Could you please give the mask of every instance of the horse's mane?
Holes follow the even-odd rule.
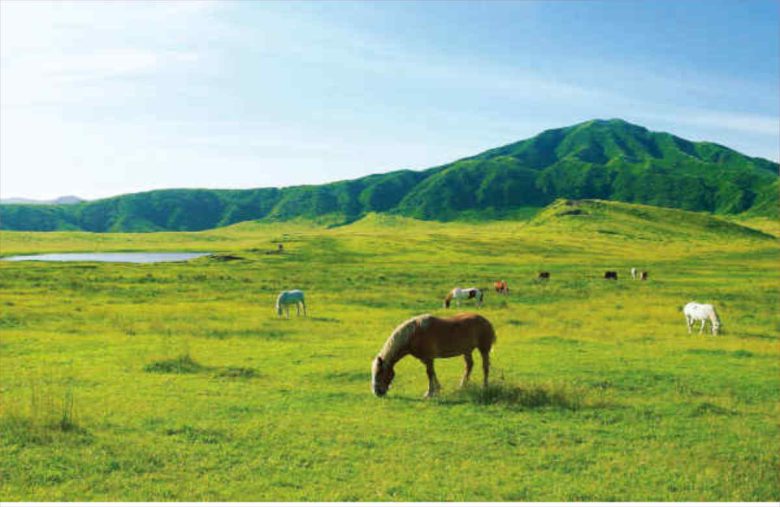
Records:
[[[386,360],[392,361],[396,358],[400,351],[406,346],[418,327],[424,329],[428,326],[428,324],[433,317],[429,314],[424,314],[409,319],[395,328],[381,350],[379,356]]]

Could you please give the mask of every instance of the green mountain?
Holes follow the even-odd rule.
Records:
[[[202,230],[248,220],[280,220],[329,217],[332,221],[351,222],[370,212],[388,212],[421,219],[448,220],[466,216],[471,218],[505,216],[520,208],[547,206],[556,199],[603,199],[722,214],[745,213],[760,216],[778,217],[778,164],[764,159],[749,157],[720,145],[706,142],[692,142],[667,133],[654,132],[621,120],[595,120],[568,127],[545,131],[535,137],[424,171],[403,170],[321,185],[239,190],[177,189],[146,192],[64,206],[0,205],[0,229],[18,230],[156,231],[167,230]]]

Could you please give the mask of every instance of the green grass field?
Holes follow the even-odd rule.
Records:
[[[373,215],[351,225],[330,228],[302,223],[246,224],[196,233],[113,234],[0,232],[1,254],[79,251],[204,251],[240,255],[234,262],[207,258],[181,263],[146,265],[83,263],[0,263],[0,499],[7,501],[168,501],[353,501],[777,501],[780,497],[780,349],[780,251],[776,238],[701,215],[640,206],[597,203],[569,206],[560,202],[528,221],[447,224]],[[435,363],[444,391],[436,400],[422,400],[427,383],[423,366],[410,357],[397,364],[393,388],[383,400],[370,394],[370,363],[396,324],[416,313],[455,314],[440,307],[445,293],[455,285],[487,287],[497,278],[509,281],[511,294],[505,298],[489,292],[481,312],[495,325],[498,339],[493,358],[492,388],[482,391],[479,359],[471,388],[457,389],[464,362],[457,358]],[[688,335],[680,307],[692,300],[715,303],[723,322],[721,337]],[[277,292],[290,287],[306,290],[309,318],[278,319],[272,309]],[[648,282],[630,281],[631,265],[650,271]],[[620,271],[617,283],[600,278],[607,268]],[[534,282],[539,269],[552,272],[550,283]],[[283,241],[285,255],[265,254]],[[756,222],[771,233],[777,224]]]

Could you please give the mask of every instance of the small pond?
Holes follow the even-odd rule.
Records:
[[[1,258],[0,260],[7,261],[38,261],[61,262],[103,262],[126,263],[151,263],[184,261],[204,256],[210,255],[210,253],[197,252],[115,252],[113,253],[54,253],[34,255],[23,255]]]

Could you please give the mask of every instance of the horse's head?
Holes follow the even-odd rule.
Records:
[[[716,318],[711,321],[712,336],[717,336],[720,332],[721,325],[720,321]]]
[[[385,361],[378,355],[372,363],[372,390],[375,395],[380,397],[385,395],[389,389],[395,374],[392,365]]]

